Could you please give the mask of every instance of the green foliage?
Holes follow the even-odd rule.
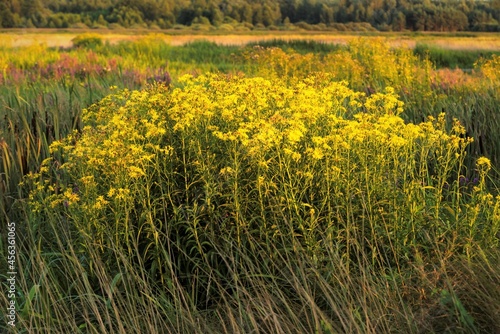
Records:
[[[459,50],[445,49],[428,45],[426,44],[417,43],[414,49],[414,53],[423,59],[427,58],[438,68],[457,68],[469,70],[473,69],[476,62],[481,58],[490,58],[494,55],[499,55],[500,52],[483,50]]]
[[[87,34],[82,34],[78,35],[72,39],[73,46],[76,48],[81,48],[94,49],[99,47],[103,45],[102,37],[98,34],[94,34],[86,33]]]
[[[270,40],[251,43],[247,44],[247,48],[254,48],[255,46],[259,46],[265,48],[274,48],[274,47],[282,49],[284,51],[292,51],[302,54],[313,53],[322,55],[333,52],[343,48],[343,47],[337,44],[324,43],[308,40],[294,40],[286,41],[282,39],[273,39],[275,40]]]

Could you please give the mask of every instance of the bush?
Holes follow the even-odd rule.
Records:
[[[160,26],[156,24],[150,24],[149,27],[150,30],[161,30]]]
[[[294,27],[295,26],[301,29],[307,30],[311,30],[313,29],[312,25],[306,22],[302,21],[294,23]]]
[[[254,25],[253,28],[255,30],[265,30],[267,29],[265,25],[261,23],[258,23]]]
[[[109,29],[114,30],[121,30],[126,29],[123,26],[117,23],[110,23],[108,27]]]
[[[89,28],[85,23],[79,22],[77,23],[75,23],[70,26],[71,28],[76,29],[89,29]]]
[[[161,277],[174,273],[198,306],[222,296],[211,284],[214,274],[222,286],[231,286],[231,266],[219,257],[235,247],[252,256],[254,249],[266,250],[266,256],[276,259],[286,258],[290,249],[300,249],[306,261],[317,264],[317,274],[327,280],[334,267],[330,260],[331,252],[341,249],[347,265],[355,271],[363,266],[368,258],[375,271],[398,266],[404,272],[409,260],[437,261],[442,254],[466,254],[471,258],[498,246],[500,198],[495,198],[486,190],[486,179],[492,163],[484,157],[477,160],[478,178],[473,189],[463,183],[465,149],[469,142],[458,122],[447,132],[444,115],[420,124],[406,124],[399,116],[403,105],[391,88],[368,97],[322,75],[291,81],[206,75],[195,78],[186,75],[179,82],[180,87],[168,92],[163,84],[144,91],[124,92],[110,96],[84,112],[84,131],[50,146],[55,158],[46,161],[33,187],[31,206],[35,221],[58,220],[62,212],[69,224],[94,245],[91,250],[75,244],[78,254],[90,254],[97,246],[105,262],[118,258],[116,252],[135,258],[135,248],[141,252],[136,266],[142,266],[161,286]],[[265,264],[255,264],[257,272],[266,273]]]
[[[247,27],[247,26],[240,24],[236,26],[233,28],[237,31],[251,31],[252,29]]]
[[[107,25],[103,25],[98,23],[93,23],[91,27],[91,29],[97,29],[104,30],[108,29],[108,26]]]
[[[85,50],[58,50],[37,45],[5,52],[4,90],[7,122],[0,123],[5,138],[0,143],[4,169],[0,173],[1,217],[18,222],[18,289],[16,304],[21,305],[16,328],[41,328],[50,333],[113,332],[200,333],[340,333],[445,332],[500,333],[497,317],[500,311],[498,230],[500,199],[488,191],[500,149],[498,113],[499,57],[481,60],[470,73],[435,71],[427,61],[420,61],[409,49],[356,40],[333,51],[328,45],[298,41],[269,43],[273,48],[238,49],[201,41],[177,48],[157,42],[165,36],[151,36],[147,39],[110,45],[96,53]],[[175,78],[171,87],[166,66],[174,71],[198,74],[221,67],[226,75]],[[109,93],[113,94],[84,111],[83,129],[80,111]],[[73,127],[79,131],[49,147],[51,141],[65,137]],[[0,304],[8,305],[7,294],[0,294]],[[469,129],[466,136],[453,115]],[[117,91],[115,85],[142,91]],[[0,321],[0,332],[8,332],[10,327]],[[469,150],[464,168],[464,147]],[[253,78],[237,75],[242,70]],[[469,146],[467,136],[476,138]],[[24,173],[24,185],[17,184]],[[448,117],[437,115],[444,109]],[[405,103],[402,115],[400,97]]]
[[[250,30],[251,30],[255,27],[254,26],[252,23],[246,22],[242,22],[240,25]]]
[[[188,27],[184,25],[180,24],[174,24],[172,27],[172,29],[177,30],[186,30]]]
[[[92,49],[103,45],[103,41],[101,36],[96,34],[93,34],[88,33],[84,34],[81,34],[72,39],[73,47],[78,48],[87,48]]]
[[[230,24],[222,24],[216,29],[221,31],[225,31],[229,32],[234,30],[234,26]]]
[[[344,32],[342,31],[346,31],[349,29],[344,25],[346,24],[340,23],[335,23],[331,24],[331,27],[336,30],[339,31]]]
[[[209,31],[213,29],[214,28],[210,25],[202,24],[193,24],[189,27],[193,30],[200,31]]]

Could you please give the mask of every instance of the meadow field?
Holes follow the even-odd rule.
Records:
[[[212,32],[189,30],[164,30],[160,33],[156,33],[149,30],[136,30],[124,29],[120,30],[98,29],[91,30],[100,35],[103,41],[112,44],[127,41],[136,41],[152,34],[158,39],[173,46],[178,46],[198,41],[207,41],[222,45],[242,46],[252,43],[267,41],[280,40],[288,42],[293,41],[312,41],[320,43],[345,45],[354,39],[361,37],[368,39],[377,39],[382,37],[392,46],[413,48],[418,44],[423,44],[445,49],[468,51],[474,50],[489,51],[500,51],[500,39],[498,33],[463,32],[451,33],[427,32],[409,32],[405,33],[389,32],[385,33],[377,31],[353,32],[309,31],[235,31],[230,33],[217,31]],[[82,29],[66,29],[62,30],[46,29],[0,29],[0,46],[18,47],[44,44],[49,47],[59,47],[68,48],[73,46],[72,39],[82,34]]]
[[[1,333],[500,333],[500,48],[498,34],[444,35],[440,34],[364,36],[311,34],[293,35],[201,35],[67,33],[54,34],[0,33],[0,281]]]

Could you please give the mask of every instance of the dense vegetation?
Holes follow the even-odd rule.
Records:
[[[463,59],[466,52],[436,50],[423,56],[421,50],[391,48],[381,39],[355,39],[346,46],[330,46],[306,42],[271,42],[266,46],[230,47],[201,42],[174,48],[153,35],[138,41],[106,45],[95,34],[76,37],[76,48],[52,49],[41,46],[0,49],[0,119],[0,220],[1,239],[0,278],[3,292],[6,288],[6,223],[17,222],[17,320],[15,329],[1,323],[0,331],[27,333],[382,333],[396,332],[493,333],[499,331],[500,297],[500,197],[498,192],[500,153],[500,57],[494,53],[467,63],[473,70],[437,69],[428,56]],[[5,309],[9,299],[1,293],[0,308]]]
[[[239,0],[185,0],[181,1],[167,0],[99,0],[95,1],[77,0],[73,1],[63,0],[0,0],[0,27],[36,27],[65,28],[70,27],[117,28],[121,27],[180,28],[187,26],[200,30],[220,29],[224,31],[257,29],[266,27],[272,29],[312,29],[359,30],[376,29],[384,31],[400,31],[404,30],[425,31],[500,31],[500,0],[477,1],[473,0],[420,0],[416,1],[396,0],[294,0],[261,0],[257,1]]]

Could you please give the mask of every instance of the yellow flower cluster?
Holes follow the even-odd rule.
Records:
[[[500,56],[496,55],[493,55],[490,59],[480,62],[475,66],[479,66],[479,68],[482,74],[486,77],[492,81],[499,81],[500,79]]]
[[[258,66],[251,66],[247,71],[255,75],[271,78],[305,77],[312,74],[323,75],[327,72],[338,80],[348,80],[352,87],[373,89],[389,85],[399,90],[421,85],[422,81],[428,80],[426,70],[431,67],[429,62],[420,60],[409,48],[394,48],[383,38],[366,39],[360,38],[349,42],[346,49],[341,49],[323,56],[311,53],[304,55],[296,53],[292,50],[284,51],[278,48],[268,48],[256,47],[245,55],[248,64],[254,64]]]
[[[486,172],[490,170],[491,168],[491,162],[488,158],[484,157],[480,157],[476,162],[478,169],[486,171]]]
[[[417,146],[426,146],[430,151],[437,147],[446,150],[453,150],[458,156],[470,140],[463,138],[463,127],[456,121],[452,133],[446,133],[444,114],[437,121],[430,117],[428,121],[419,125],[407,124],[398,115],[403,112],[403,104],[396,96],[393,88],[388,87],[385,93],[377,93],[367,97],[362,93],[349,89],[346,82],[337,82],[327,76],[312,76],[286,84],[284,80],[207,75],[195,78],[190,76],[183,78],[184,87],[176,89],[172,92],[168,111],[170,119],[174,121],[173,130],[186,133],[195,131],[211,133],[215,139],[225,142],[233,142],[260,163],[264,153],[275,150],[297,162],[303,159],[321,160],[326,157],[333,157],[337,160],[342,160],[342,152],[352,151],[365,156],[375,152],[386,159],[401,160],[401,154],[408,158],[414,154]]]
[[[468,140],[463,138],[463,129],[457,122],[451,135],[445,131],[444,114],[437,121],[430,117],[428,121],[419,125],[406,124],[400,116],[404,105],[396,96],[393,88],[388,87],[384,93],[377,93],[367,97],[364,93],[352,91],[346,82],[336,82],[333,77],[326,74],[287,81],[276,79],[253,78],[208,74],[196,77],[186,75],[180,79],[180,87],[168,91],[161,87],[139,92],[124,91],[108,97],[84,112],[85,127],[82,135],[73,134],[63,142],[54,142],[51,151],[63,150],[68,152],[70,159],[64,166],[70,174],[81,174],[80,186],[95,185],[97,176],[109,184],[109,189],[120,188],[129,181],[146,177],[148,169],[159,156],[168,157],[179,144],[182,151],[191,150],[201,152],[201,140],[226,152],[231,147],[237,147],[239,152],[261,167],[276,158],[301,163],[328,160],[330,165],[343,172],[350,168],[353,159],[364,164],[382,165],[399,164],[419,154],[423,156],[437,148],[455,158],[459,158]],[[222,174],[229,174],[234,167],[222,166]],[[182,139],[182,144],[173,142],[175,136]]]
[[[146,172],[154,157],[158,155],[168,157],[173,149],[167,145],[160,145],[162,137],[166,134],[168,128],[164,115],[158,113],[166,107],[166,87],[159,87],[153,92],[123,91],[107,97],[97,104],[85,110],[83,114],[85,125],[82,133],[75,132],[62,140],[53,142],[49,149],[53,155],[62,157],[66,162],[61,165],[50,160],[45,161],[41,169],[41,174],[49,174],[51,167],[55,167],[57,174],[67,175],[72,181],[60,189],[52,187],[51,206],[56,207],[62,204],[70,208],[81,202],[82,208],[100,210],[105,208],[111,200],[125,201],[130,199],[130,183],[137,179],[138,183],[146,176]],[[73,188],[78,189],[77,193]]]
[[[259,207],[265,215],[269,206],[303,217],[297,224],[304,233],[312,236],[319,219],[333,225],[333,219],[373,219],[379,214],[385,219],[392,219],[392,226],[403,240],[415,227],[404,222],[427,221],[427,214],[438,220],[444,196],[461,199],[460,176],[467,146],[471,140],[464,136],[465,131],[457,120],[449,120],[443,114],[419,124],[406,123],[400,116],[404,106],[391,87],[370,95],[351,89],[346,81],[336,81],[335,76],[321,73],[301,78],[253,78],[237,75],[208,74],[195,77],[190,75],[180,78],[178,87],[170,89],[160,85],[136,92],[124,91],[114,93],[84,111],[84,130],[50,146],[54,159],[45,162],[41,173],[48,176],[35,187],[31,196],[33,200],[46,193],[49,207],[77,210],[93,224],[93,230],[104,233],[111,215],[116,218],[112,223],[117,235],[132,230],[129,225],[148,218],[150,224],[176,215],[187,207],[219,216],[220,221],[235,223],[237,234],[248,222],[241,216]],[[483,202],[498,206],[484,188],[482,181],[475,196]],[[489,160],[482,158],[477,161],[478,170],[484,175],[492,167]],[[152,217],[154,204],[161,217]],[[462,208],[454,207],[457,216]],[[403,225],[409,229],[402,232]]]

